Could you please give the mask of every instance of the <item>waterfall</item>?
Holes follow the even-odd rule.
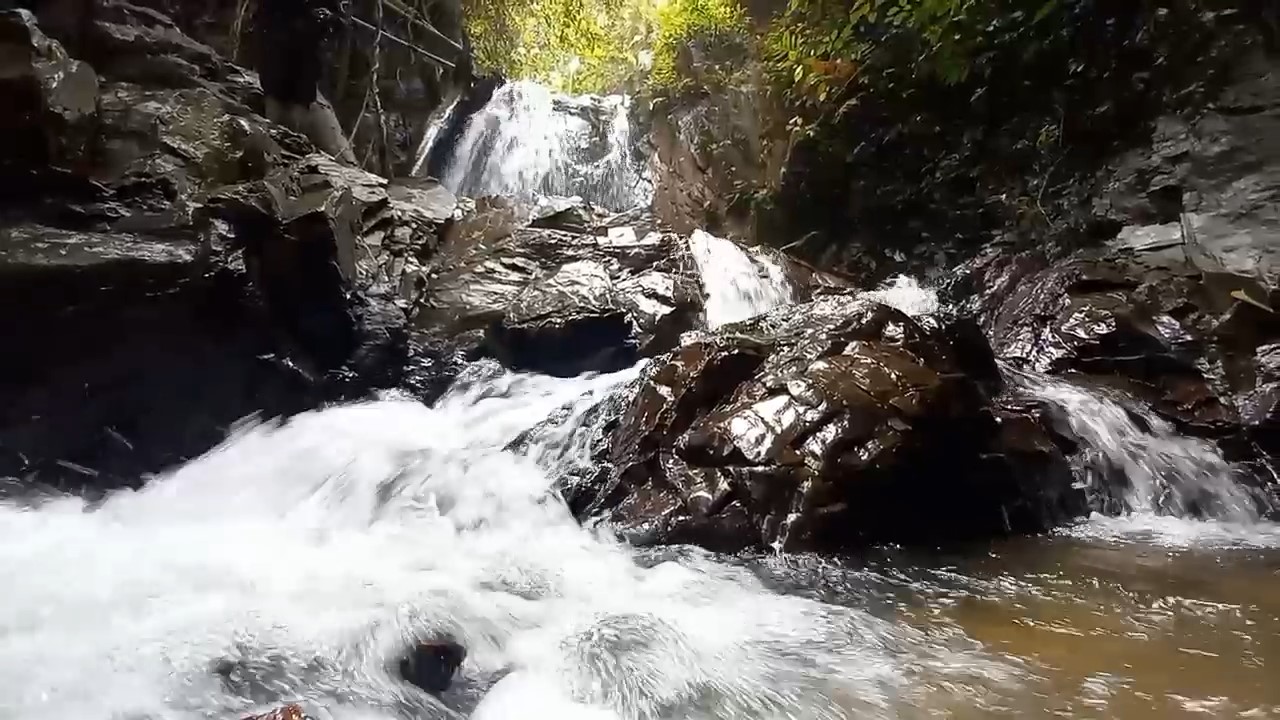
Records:
[[[1005,368],[1005,378],[1062,411],[1073,434],[1087,446],[1097,451],[1098,460],[1106,466],[1099,471],[1116,470],[1122,473],[1128,485],[1121,496],[1127,511],[1142,514],[1166,514],[1181,517],[1202,517],[1234,523],[1251,523],[1260,521],[1259,498],[1241,482],[1236,471],[1211,442],[1177,434],[1171,425],[1148,410],[1122,405],[1122,401],[1099,390],[1091,390],[1046,376]]]
[[[652,192],[644,165],[633,155],[633,136],[629,116],[630,98],[623,96],[566,96],[529,80],[502,84],[484,107],[469,118],[446,163],[441,182],[455,192],[467,196],[504,195],[532,203],[541,195],[577,196],[605,210],[621,211],[650,203]],[[430,153],[430,144],[424,143],[421,158]],[[435,143],[438,129],[428,142]]]
[[[748,319],[794,301],[794,290],[784,268],[770,257],[752,254],[748,249],[736,243],[696,229],[689,240],[690,248],[705,286],[705,317],[708,327],[714,328]]]

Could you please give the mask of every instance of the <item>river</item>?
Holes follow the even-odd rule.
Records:
[[[478,365],[432,408],[398,397],[308,412],[286,423],[246,422],[204,457],[100,501],[55,495],[0,502],[0,718],[20,720],[124,720],[233,718],[298,701],[316,718],[363,720],[401,718],[564,719],[1099,718],[1280,718],[1280,530],[1245,511],[1229,465],[1208,445],[1178,437],[1151,419],[1139,428],[1117,399],[1040,377],[1014,377],[1067,410],[1100,461],[1122,468],[1132,480],[1127,515],[1087,520],[1047,537],[1011,539],[934,551],[878,548],[841,558],[772,554],[724,557],[691,548],[635,549],[576,521],[549,488],[565,467],[585,461],[580,440],[593,403],[626,387],[640,367],[611,375],[555,378],[510,373]],[[699,235],[699,260],[723,269],[708,306],[712,326],[790,301],[778,273],[752,271],[732,244]],[[399,680],[392,666],[407,642],[448,635],[469,649],[458,680],[439,702]],[[905,277],[872,295],[921,317],[937,310],[937,296]],[[519,454],[505,449],[521,432],[555,414],[558,425]],[[1209,520],[1182,516],[1191,501]]]

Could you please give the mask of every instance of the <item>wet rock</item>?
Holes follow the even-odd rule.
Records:
[[[399,662],[398,666],[401,677],[411,684],[433,695],[439,695],[449,689],[454,675],[465,659],[467,651],[461,645],[450,641],[436,641],[415,644]]]
[[[700,336],[652,366],[613,434],[608,477],[598,478],[584,514],[602,513],[633,539],[643,542],[693,542],[724,550],[745,546],[832,547],[873,540],[923,541],[1040,529],[1082,505],[1072,498],[1070,469],[1031,419],[1020,425],[1014,409],[996,410],[989,393],[990,354],[976,363],[971,348],[957,354],[945,331],[927,328],[894,309],[848,296],[828,296]]]
[[[413,317],[418,328],[452,337],[472,336],[473,352],[497,357],[510,366],[564,375],[621,369],[643,356],[669,349],[683,332],[697,325],[702,289],[688,270],[694,266],[686,243],[677,235],[654,233],[640,238],[628,229],[602,236],[532,228],[510,229],[517,223],[513,209],[487,205],[447,233],[448,238],[422,278],[424,290]]]
[[[61,45],[47,37],[36,24],[35,16],[24,10],[0,10],[0,95],[6,99],[0,110],[0,132],[5,138],[5,151],[0,154],[0,178],[7,187],[18,188],[28,172],[56,169],[82,168],[89,161],[97,113],[98,78],[92,67],[69,56]]]
[[[1273,374],[1270,348],[1280,337],[1276,284],[1280,261],[1275,209],[1280,195],[1280,80],[1274,60],[1258,52],[1236,66],[1227,88],[1208,111],[1193,120],[1166,117],[1158,123],[1151,147],[1133,151],[1115,161],[1094,203],[1097,225],[1114,228],[1114,237],[1105,246],[1050,260],[1032,255],[1010,257],[997,251],[976,262],[983,318],[998,353],[1014,362],[1048,372],[1074,371],[1133,393],[1186,432],[1221,440],[1231,456],[1242,461],[1275,458],[1280,451],[1267,428]]]
[[[689,237],[662,231],[641,232],[620,219],[645,220],[641,213],[597,220],[590,233],[522,225],[522,213],[513,203],[497,198],[483,198],[443,231],[444,242],[415,282],[423,289],[413,313],[416,328],[451,339],[471,357],[494,357],[510,367],[562,375],[618,370],[679,345],[682,334],[705,326],[704,306],[711,286],[725,277],[704,277]],[[789,286],[788,295],[798,299],[852,292],[850,281],[801,264],[770,248],[740,247],[756,267],[774,267]]]
[[[977,285],[990,289],[980,300],[982,322],[998,355],[1015,365],[1049,373],[1077,373],[1135,396],[1187,433],[1224,441],[1237,459],[1247,459],[1260,449],[1274,457],[1272,439],[1255,448],[1252,436],[1265,424],[1270,346],[1280,338],[1280,317],[1267,307],[1280,297],[1254,277],[1204,268],[1188,255],[1188,246],[1181,243],[1091,250],[1054,262],[1030,256],[1010,258],[993,256],[969,266],[980,278]]]
[[[456,214],[458,200],[433,182],[389,182],[312,153],[305,141],[254,113],[238,100],[239,76],[197,61],[203,50],[166,33],[137,33],[133,56],[174,54],[188,59],[186,83],[175,83],[145,74],[93,84],[91,163],[63,163],[57,151],[27,156],[33,175],[0,200],[0,333],[18,344],[0,358],[0,473],[28,484],[93,491],[141,483],[145,477],[208,450],[245,415],[287,416],[329,401],[366,396],[373,389],[406,385],[430,398],[456,369],[455,357],[409,332],[406,309],[418,288],[410,279]],[[0,75],[33,91],[47,87],[30,81],[40,62],[60,63],[59,81],[70,82],[83,71],[53,43],[41,40],[27,13],[0,13],[0,41],[24,40],[2,56],[26,69]],[[48,147],[79,148],[78,124],[48,115],[63,95],[55,84],[53,94],[22,95],[45,108],[34,127],[59,141]],[[170,27],[150,11],[139,11],[150,23]],[[93,22],[110,22],[114,4]]]
[[[579,197],[543,197],[534,209],[529,223],[531,227],[581,233],[592,232],[604,218]]]

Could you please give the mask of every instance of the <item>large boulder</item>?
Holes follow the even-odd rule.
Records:
[[[317,155],[304,139],[264,119],[240,101],[241,73],[215,61],[156,12],[111,2],[92,25],[98,32],[134,30],[129,53],[105,54],[112,71],[99,82],[92,68],[68,57],[61,45],[44,36],[26,11],[0,12],[0,54],[17,111],[4,117],[20,138],[38,148],[4,167],[26,178],[0,200],[0,334],[12,341],[0,364],[0,477],[72,489],[104,489],[143,482],[146,476],[206,451],[247,414],[286,415],[383,387],[410,386],[427,397],[440,391],[453,367],[448,352],[417,341],[407,324],[408,278],[453,218],[458,200],[432,182],[392,183]],[[112,23],[110,12],[136,13],[140,24]]]
[[[702,292],[692,268],[693,262],[683,237],[656,232],[642,237],[624,229],[603,236],[533,228],[514,228],[512,219],[490,210],[468,220],[454,232],[424,277],[424,291],[415,313],[415,324],[422,329],[454,336],[471,334],[471,345],[513,367],[570,376],[589,370],[616,370],[674,346],[682,333],[698,325]]]
[[[989,350],[964,322],[920,323],[895,309],[850,295],[832,295],[699,336],[652,365],[614,428],[604,476],[568,490],[570,505],[583,515],[601,515],[638,542],[693,542],[721,549],[774,546],[786,548],[829,547],[874,540],[924,541],[1041,529],[1084,510],[1084,499],[1072,486],[1070,470],[1049,432],[1030,409],[1010,403],[998,407],[992,399],[1000,390],[1000,378]]]

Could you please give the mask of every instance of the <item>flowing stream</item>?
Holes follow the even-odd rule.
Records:
[[[551,489],[560,472],[588,461],[582,435],[594,403],[625,386],[640,370],[565,379],[513,374],[478,363],[431,409],[397,397],[310,412],[285,423],[248,423],[204,456],[151,481],[142,490],[118,492],[95,504],[63,495],[0,501],[0,720],[225,719],[300,701],[314,717],[356,720],[471,717],[480,720],[785,720],[852,718],[1280,718],[1280,529],[1257,519],[1255,503],[1214,447],[1186,439],[1117,398],[1056,380],[1011,372],[1010,380],[1062,409],[1099,472],[1121,472],[1129,481],[1123,517],[1093,519],[1046,537],[1011,539],[934,552],[881,549],[846,558],[782,555],[719,556],[685,547],[639,551],[577,524]],[[792,301],[782,269],[728,242],[700,233],[693,241],[698,264],[713,268],[707,323],[723,325]],[[469,649],[455,686],[438,701],[403,682],[393,670],[399,653],[414,640],[447,637]],[[938,311],[938,297],[906,277],[865,295],[919,316]],[[553,424],[512,451],[511,442],[550,417]],[[527,152],[542,153],[536,133]]]

